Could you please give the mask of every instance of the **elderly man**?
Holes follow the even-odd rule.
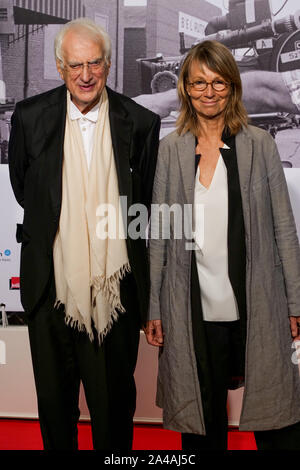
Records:
[[[55,41],[55,52],[58,71],[66,85],[18,103],[12,118],[12,128],[9,147],[9,159],[11,183],[17,200],[24,209],[24,224],[18,234],[22,242],[21,263],[21,300],[28,317],[28,326],[38,401],[40,423],[45,449],[77,449],[77,433],[79,386],[82,380],[91,418],[94,449],[130,449],[132,444],[133,418],[135,407],[135,385],[133,375],[136,363],[140,328],[147,310],[149,283],[145,241],[143,236],[126,238],[127,220],[119,202],[126,197],[128,206],[139,202],[149,207],[155,170],[160,120],[156,115],[140,106],[128,98],[110,90],[106,85],[111,60],[111,47],[108,35],[91,20],[79,19],[66,24],[58,34]],[[116,236],[102,236],[98,229],[99,216],[108,205],[114,209],[120,231]],[[115,224],[109,213],[106,222],[108,235]]]

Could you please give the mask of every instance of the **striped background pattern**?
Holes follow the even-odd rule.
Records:
[[[85,16],[85,8],[84,4],[82,0],[13,0],[14,6],[31,10],[49,15],[54,16],[61,18],[65,18],[69,20]]]

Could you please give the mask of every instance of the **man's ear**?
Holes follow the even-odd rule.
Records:
[[[59,74],[62,80],[64,80],[64,76],[63,72],[62,65],[61,61],[57,59],[56,62],[56,66]]]
[[[107,75],[108,75],[110,71],[111,63],[112,62],[108,62],[106,63]]]

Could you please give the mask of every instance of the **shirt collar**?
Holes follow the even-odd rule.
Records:
[[[86,114],[82,114],[75,104],[74,104],[71,99],[70,104],[70,116],[71,120],[75,120],[83,118],[95,123],[97,122],[100,105],[100,101]]]

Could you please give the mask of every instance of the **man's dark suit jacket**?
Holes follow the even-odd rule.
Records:
[[[21,259],[21,300],[26,313],[31,314],[38,308],[45,293],[49,279],[53,272],[53,262],[52,249],[59,222],[62,196],[62,171],[64,136],[66,113],[66,87],[63,86],[27,99],[17,104],[12,119],[12,127],[9,145],[9,163],[11,183],[17,200],[24,209],[23,227],[18,236],[22,242]],[[127,196],[128,206],[135,203],[142,203],[150,207],[152,187],[156,164],[160,120],[158,116],[142,107],[130,99],[107,88],[109,103],[109,118],[118,179],[120,196]],[[127,238],[127,247],[130,264],[136,282],[142,323],[144,323],[148,305],[149,277],[145,240],[141,239],[134,240]]]

